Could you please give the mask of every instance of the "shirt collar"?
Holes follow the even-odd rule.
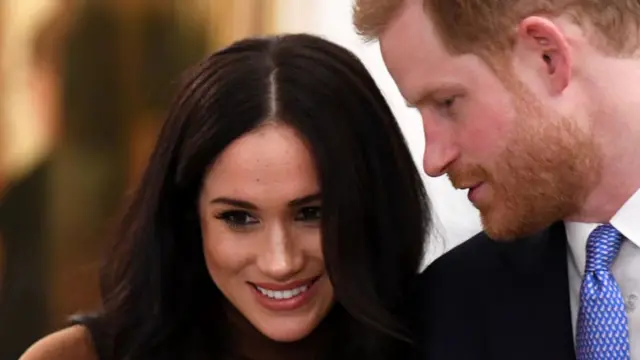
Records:
[[[620,231],[625,238],[629,240],[637,246],[640,246],[640,189],[638,189],[624,204],[611,219],[610,224]],[[600,224],[594,223],[565,222],[566,233],[570,251],[576,266],[582,276],[586,261],[586,244],[590,233]]]

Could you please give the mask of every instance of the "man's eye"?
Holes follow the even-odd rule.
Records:
[[[447,109],[451,108],[454,104],[456,99],[456,97],[450,97],[442,100],[436,101],[436,106],[443,109]]]
[[[231,227],[245,227],[259,223],[257,219],[247,212],[245,211],[233,210],[235,211],[227,211],[220,214],[216,216],[216,218],[225,222]]]

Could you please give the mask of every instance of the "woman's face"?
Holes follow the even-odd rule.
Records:
[[[334,301],[333,289],[326,272],[322,252],[320,222],[321,216],[320,187],[314,161],[305,143],[293,129],[283,124],[270,122],[241,137],[228,146],[215,162],[205,177],[199,203],[199,209],[204,252],[208,269],[213,280],[229,301],[264,335],[276,341],[296,341],[310,334],[328,313]]]

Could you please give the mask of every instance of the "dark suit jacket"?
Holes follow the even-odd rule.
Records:
[[[508,243],[494,242],[482,232],[444,255],[433,263],[419,276],[414,314],[416,342],[420,360],[471,359],[540,360],[575,359],[571,320],[567,271],[567,245],[563,223],[557,223],[539,234]]]

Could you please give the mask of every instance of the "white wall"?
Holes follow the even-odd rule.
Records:
[[[358,55],[371,73],[389,102],[403,131],[416,162],[421,169],[424,140],[419,113],[406,107],[402,98],[385,67],[380,54],[378,44],[364,44],[358,37],[353,29],[351,21],[351,0],[277,0],[278,32],[310,32],[324,37],[346,47]],[[478,214],[466,197],[466,192],[454,190],[446,177],[430,178],[424,176],[425,182],[436,218],[435,231],[430,237],[431,248],[426,260],[429,261],[478,232],[481,228]]]

